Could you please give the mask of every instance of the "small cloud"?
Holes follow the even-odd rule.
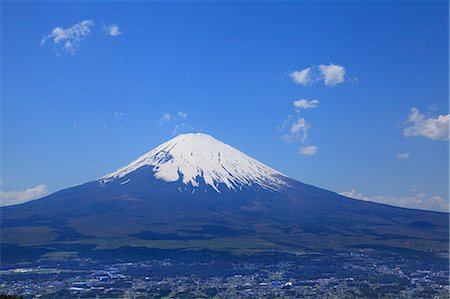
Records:
[[[185,132],[191,131],[195,128],[194,127],[190,125],[183,123],[179,124],[176,124],[172,132],[172,135],[175,135],[177,132],[182,131],[187,131]]]
[[[304,147],[300,147],[299,150],[299,154],[303,155],[307,155],[310,156],[314,155],[318,152],[318,148],[315,146],[306,146]]]
[[[160,124],[161,124],[172,121],[174,119],[172,115],[173,114],[171,114],[167,112],[165,113],[164,113],[158,122]]]
[[[431,117],[427,117],[423,114],[416,108],[412,108],[408,117],[407,122],[411,125],[404,129],[403,133],[405,137],[415,137],[420,136],[425,137],[432,140],[449,140],[450,114],[444,115],[440,115],[435,118]]]
[[[288,143],[292,143],[298,140],[299,140],[303,143],[306,139],[308,135],[308,131],[310,127],[310,124],[306,122],[304,118],[298,118],[297,120],[293,120],[293,118],[290,114],[281,127],[281,131],[285,131],[281,137],[284,141]]]
[[[403,153],[399,153],[396,155],[397,159],[402,160],[404,160],[410,158],[410,154],[409,152],[405,152]]]
[[[290,129],[291,134],[298,134],[301,132],[303,132],[305,136],[309,128],[309,126],[306,122],[304,118],[300,118],[295,122],[293,123]],[[306,136],[302,137],[305,138],[306,138]]]
[[[43,37],[41,41],[41,45],[44,45],[47,41],[51,41],[57,47],[66,52],[73,55],[79,50],[80,43],[90,35],[96,26],[94,21],[90,20],[84,20],[80,22],[67,28],[57,27],[54,28],[51,33]],[[104,25],[96,31],[102,31],[111,36],[117,36],[121,34],[120,27],[116,24],[113,23],[107,26]]]
[[[412,194],[407,196],[402,196],[398,197],[386,195],[380,196],[367,196],[355,190],[340,192],[339,194],[347,197],[359,199],[361,200],[374,202],[407,208],[448,212],[449,207],[449,203],[442,196],[434,195],[429,195],[424,192],[421,192],[417,190]]]
[[[299,99],[301,100],[294,101],[293,104],[296,108],[301,109],[303,109],[316,108],[319,103],[319,100],[310,100],[310,101],[303,99]]]
[[[172,116],[170,113],[164,113],[162,119],[166,122],[167,122],[171,121],[173,117]]]
[[[186,124],[185,122],[188,117],[188,113],[184,111],[180,110],[176,114],[172,114],[168,112],[164,113],[163,115],[157,123],[161,125],[165,123],[170,123],[174,124],[173,130],[172,133],[174,135],[179,132],[182,131],[186,132],[191,131],[195,128],[190,124]]]
[[[306,86],[323,80],[326,86],[331,87],[347,82],[354,83],[358,81],[356,77],[346,79],[346,69],[344,66],[331,63],[327,65],[322,64],[317,67],[316,66],[312,66],[299,71],[294,71],[288,74],[295,83]]]
[[[361,199],[369,199],[366,197],[361,193],[353,189],[349,191],[344,191],[339,193],[340,195],[345,196],[350,198]]]
[[[78,124],[76,123],[74,123],[73,126],[74,129],[78,128]]]
[[[321,73],[326,86],[335,86],[337,85],[345,82],[345,74],[346,72],[345,67],[331,63],[327,65],[319,65],[319,70]]]
[[[281,139],[288,143],[293,143],[297,141],[301,144],[299,149],[299,153],[303,155],[315,155],[319,149],[315,146],[303,146],[308,136],[309,129],[311,128],[311,124],[307,122],[304,118],[299,115],[301,109],[305,109],[316,108],[320,102],[317,99],[313,100],[299,99],[301,100],[294,101],[293,104],[296,109],[296,113],[291,114],[290,113],[286,119],[278,129],[281,133]]]
[[[180,117],[186,119],[188,115],[187,113],[183,111],[180,111],[176,114]]]
[[[114,112],[114,116],[115,118],[119,118],[123,116],[124,114],[121,112]]]
[[[122,34],[122,32],[120,30],[119,26],[113,23],[111,24],[103,27],[104,32],[107,34],[111,36],[117,36]]]
[[[289,75],[295,83],[302,85],[306,85],[310,84],[312,80],[311,76],[311,72],[312,68],[310,67],[309,67],[299,71],[294,71],[289,74]]]
[[[65,51],[71,54],[75,54],[78,50],[80,42],[86,38],[91,32],[91,30],[95,25],[94,21],[89,20],[85,20],[70,27],[65,29],[60,27],[55,27],[50,34],[44,37],[41,41],[41,45],[45,44],[47,40],[51,41],[56,45],[61,47]]]
[[[7,206],[19,204],[43,197],[44,195],[48,194],[48,189],[46,185],[41,184],[41,185],[21,191],[10,191],[6,192],[0,190],[0,206]]]
[[[183,118],[184,119],[187,119],[188,115],[187,113],[181,110],[176,113],[177,114],[172,114],[166,111],[157,123],[161,124],[174,121],[175,122],[181,122]]]

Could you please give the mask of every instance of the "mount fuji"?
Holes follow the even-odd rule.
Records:
[[[113,250],[121,248],[202,249],[233,251],[258,251],[347,248],[397,248],[432,252],[441,255],[448,255],[448,213],[406,209],[348,198],[332,192],[299,182],[269,167],[234,148],[206,134],[182,134],[164,143],[116,171],[81,185],[62,190],[40,199],[19,205],[1,208],[2,224],[2,260],[10,258],[10,254],[24,248],[45,254],[54,251],[78,252],[87,248],[92,251],[104,249]]]

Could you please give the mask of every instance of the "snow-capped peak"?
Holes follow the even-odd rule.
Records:
[[[159,179],[170,182],[178,181],[181,177],[183,184],[191,184],[195,187],[200,185],[198,179],[201,178],[219,193],[219,185],[223,184],[230,189],[238,189],[245,186],[258,185],[266,189],[277,189],[285,184],[281,178],[283,174],[269,167],[228,145],[208,135],[200,133],[190,133],[180,135],[164,143],[122,168],[101,178],[101,182],[107,182],[124,176],[146,165],[153,166],[154,176]]]

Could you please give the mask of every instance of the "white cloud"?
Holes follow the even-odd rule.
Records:
[[[307,131],[308,127],[308,125],[304,119],[305,118],[300,118],[295,122],[293,123],[290,130],[291,132],[291,134],[297,134],[302,131]]]
[[[338,84],[344,83],[345,81],[345,74],[346,72],[345,67],[331,63],[327,65],[319,65],[319,70],[321,73],[326,86],[335,86]]]
[[[303,155],[307,155],[310,156],[314,155],[318,152],[318,148],[315,146],[306,146],[304,147],[300,147],[299,150],[299,154]]]
[[[178,132],[182,131],[187,132],[191,131],[195,128],[191,125],[186,123],[185,122],[188,117],[188,113],[185,112],[181,110],[176,113],[177,114],[172,114],[168,112],[164,113],[157,123],[161,125],[165,123],[169,123],[174,124],[173,130],[172,133],[174,135]]]
[[[365,201],[369,201],[396,206],[407,208],[421,209],[425,210],[442,211],[448,212],[449,206],[449,202],[441,196],[435,195],[429,195],[423,192],[419,192],[417,189],[412,195],[398,197],[386,195],[384,196],[367,196],[355,190],[338,193],[341,195],[352,198],[360,199]]]
[[[171,122],[169,121],[173,120],[173,116],[169,113],[168,112],[164,113],[159,122],[161,124],[165,122]]]
[[[188,115],[186,112],[182,111],[178,111],[176,114],[172,114],[168,112],[165,112],[158,122],[160,124],[167,122],[176,121],[181,119],[185,119],[189,116]]]
[[[294,101],[293,104],[295,107],[299,109],[303,109],[316,108],[319,103],[319,100],[315,99],[316,100],[311,100],[309,101],[305,99],[299,99],[301,100]]]
[[[311,100],[299,99],[301,100],[294,101],[293,104],[296,108],[296,113],[288,115],[287,119],[283,123],[282,125],[278,127],[279,131],[282,133],[281,138],[284,141],[288,143],[293,143],[297,141],[301,144],[299,150],[299,154],[311,156],[316,154],[319,149],[315,146],[303,146],[308,136],[308,132],[311,126],[304,118],[299,116],[300,109],[316,108],[319,103],[319,100]]]
[[[51,40],[56,45],[61,46],[62,49],[71,54],[74,54],[78,50],[80,42],[86,38],[91,32],[91,30],[95,25],[94,21],[89,20],[85,20],[66,29],[59,27],[55,27],[50,34],[44,37],[41,41],[41,45],[44,45],[47,40]]]
[[[349,191],[345,191],[338,193],[341,195],[352,198],[364,200],[368,200],[370,199],[357,191],[353,189]]]
[[[409,152],[405,152],[403,153],[399,153],[396,155],[397,159],[402,160],[410,158],[410,154]]]
[[[41,184],[41,185],[21,191],[10,191],[6,192],[0,190],[0,202],[1,206],[7,206],[19,204],[27,202],[32,200],[37,199],[42,197],[48,193],[48,189],[46,185]]]
[[[183,123],[179,124],[176,124],[172,132],[172,135],[175,135],[177,132],[182,131],[188,132],[193,130],[194,128],[193,126]]]
[[[124,114],[121,112],[114,112],[114,116],[115,118],[119,118],[123,116]]]
[[[185,119],[186,117],[187,119],[188,114],[187,113],[183,111],[179,111],[177,114],[178,116]]]
[[[119,26],[113,23],[114,24],[107,25],[109,26],[104,26],[103,29],[106,33],[107,34],[111,36],[117,36],[122,34],[122,33]]]
[[[94,21],[90,20],[84,20],[80,22],[67,28],[57,27],[54,28],[51,33],[43,37],[41,41],[41,45],[44,45],[48,40],[52,42],[56,46],[60,48],[64,51],[70,54],[75,54],[78,50],[81,42],[91,34],[94,27],[96,26]],[[102,31],[111,36],[117,36],[121,34],[120,27],[116,24],[113,23],[107,26],[103,25],[98,31]]]
[[[437,118],[427,117],[423,114],[419,112],[418,108],[412,108],[408,117],[407,121],[410,125],[409,127],[405,128],[403,133],[405,137],[415,137],[420,136],[428,138],[432,140],[449,140],[450,114],[444,115],[439,115]]]
[[[296,141],[299,140],[303,143],[306,139],[308,135],[308,131],[311,125],[307,123],[304,118],[299,118],[293,122],[293,118],[290,114],[282,126],[282,130],[287,131],[282,135],[282,139],[286,142],[291,143]]]
[[[346,69],[344,66],[331,63],[329,64],[322,64],[318,66],[311,66],[302,70],[296,71],[289,73],[290,78],[296,83],[304,86],[308,85],[313,84],[319,81],[324,81],[326,86],[331,87],[347,82],[358,82],[356,77],[348,79],[346,77]]]
[[[310,67],[307,68],[300,71],[294,71],[289,74],[289,75],[295,83],[303,85],[307,85],[311,83],[312,81],[311,74],[312,68]]]

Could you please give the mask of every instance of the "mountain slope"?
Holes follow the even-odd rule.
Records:
[[[19,205],[2,208],[2,244],[59,250],[62,246],[68,250],[77,251],[76,246],[94,246],[92,248],[118,248],[122,246],[161,248],[183,248],[192,249],[205,248],[223,250],[291,250],[366,247],[404,248],[448,254],[448,214],[399,208],[347,198],[331,192],[293,180],[237,150],[207,135],[201,134],[183,134],[161,145],[117,171],[85,184],[60,191],[38,200]]]

